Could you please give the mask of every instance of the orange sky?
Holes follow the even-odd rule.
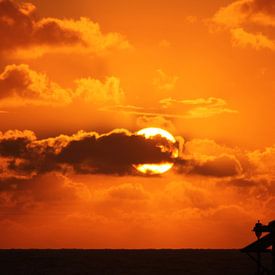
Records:
[[[135,0],[127,1],[62,0],[54,2],[35,0],[26,3],[22,1],[0,0],[0,156],[0,248],[21,247],[140,248],[159,247],[176,248],[216,248],[241,247],[254,238],[249,229],[258,218],[266,222],[274,218],[275,196],[275,127],[274,123],[275,79],[275,2],[266,0],[156,1]],[[176,136],[181,151],[172,170],[160,176],[141,175],[132,170],[132,164],[172,160],[170,156],[159,151],[155,144],[135,135],[135,131],[145,127],[161,127]]]

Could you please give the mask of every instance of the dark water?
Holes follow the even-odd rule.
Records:
[[[13,274],[39,275],[64,274],[68,275],[75,274],[141,274],[171,274],[222,275],[244,275],[255,274],[255,263],[246,255],[241,253],[237,250],[0,250],[0,274],[6,275]],[[270,255],[265,255],[264,260],[269,262]]]

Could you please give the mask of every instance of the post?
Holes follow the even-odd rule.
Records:
[[[272,252],[271,250],[272,258],[272,275],[275,275],[275,221],[271,221],[273,222],[270,222],[268,226],[270,227],[270,232],[272,240]]]
[[[261,253],[259,250],[257,253],[257,275],[261,275],[262,274],[261,271]]]
[[[257,275],[262,274],[268,274],[275,275],[275,220],[273,220],[267,225],[262,225],[259,220],[255,225],[252,231],[254,231],[256,236],[257,236],[257,241],[256,241],[241,249],[241,251],[247,253],[257,264]],[[272,270],[269,270],[263,266],[262,267],[261,260],[261,252],[267,252],[269,251],[271,252],[272,262]],[[252,253],[251,252],[257,253],[255,258],[251,255],[248,253]],[[262,233],[270,233],[268,234],[267,234],[261,238]],[[267,250],[270,246],[272,250]]]
[[[261,224],[259,219],[258,221],[255,225],[253,229],[258,240],[259,242],[261,235],[262,237],[262,226],[263,228],[262,222]],[[262,248],[258,247],[257,252],[257,275],[261,275],[262,274],[261,271],[262,271],[261,264],[261,249]]]
[[[272,274],[275,275],[275,229],[273,226],[272,231],[272,253],[271,251],[272,255]]]

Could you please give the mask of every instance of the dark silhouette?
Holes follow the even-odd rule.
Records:
[[[241,251],[247,253],[248,256],[257,263],[257,275],[259,275],[270,274],[275,275],[275,220],[270,222],[268,225],[265,225],[261,224],[259,220],[258,220],[253,229],[258,240],[241,249]],[[272,271],[265,267],[262,263],[261,254],[264,253],[271,253],[272,257]],[[256,258],[250,253],[256,253],[257,257]],[[263,233],[269,233],[267,234],[261,238],[261,237]],[[267,248],[271,247],[271,249]]]

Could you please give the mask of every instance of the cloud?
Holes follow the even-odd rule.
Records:
[[[141,116],[156,117],[160,116],[164,118],[176,118],[183,119],[186,117],[185,116],[173,113],[167,113],[166,110],[160,107],[159,109],[155,108],[147,108],[139,106],[129,105],[113,105],[115,106],[111,106],[103,107],[101,109],[102,111],[111,112],[119,112],[127,114]]]
[[[43,202],[47,202],[49,203],[56,202],[61,204],[64,200],[72,199],[74,196],[73,192],[70,192],[70,189],[73,189],[73,186],[68,178],[58,173],[49,173],[42,176],[35,177],[27,180],[28,184],[25,184],[26,180],[18,179],[11,178],[11,179],[0,180],[0,190],[2,197],[0,205],[1,208],[7,208],[11,211],[20,208],[20,203],[22,203],[26,206],[20,210],[30,210],[26,207],[34,208],[33,201],[37,204]]]
[[[275,50],[275,45],[274,41],[270,39],[266,36],[260,33],[256,33],[256,34],[245,31],[243,28],[235,28],[231,30],[232,40],[234,46],[243,47],[250,46],[258,50],[266,48],[271,50]]]
[[[192,158],[206,157],[208,156],[215,157],[219,156],[223,154],[233,154],[238,151],[234,149],[221,144],[218,144],[215,140],[209,139],[195,139],[197,138],[190,140],[185,144],[185,154],[192,156]]]
[[[166,109],[170,109],[179,112],[185,107],[186,109],[185,118],[206,118],[225,113],[237,113],[237,111],[226,107],[227,103],[224,99],[212,97],[207,98],[203,98],[189,99],[179,100],[171,98],[167,98],[160,100],[160,104]]]
[[[147,199],[148,195],[141,184],[137,184],[125,183],[127,184],[122,184],[118,186],[114,186],[107,190],[107,196],[107,200],[113,199],[112,200],[134,201],[143,200]]]
[[[151,117],[147,116],[139,116],[136,121],[137,125],[139,128],[156,127],[162,128],[167,130],[171,132],[175,132],[175,127],[172,122],[168,119],[167,119],[162,116],[155,116]]]
[[[188,105],[205,105],[218,106],[222,106],[226,105],[226,101],[220,98],[215,98],[211,97],[209,98],[197,98],[193,99],[177,100],[176,99],[168,98],[162,100],[159,102],[165,106],[163,107],[168,107],[174,103],[176,103]]]
[[[261,0],[239,0],[232,3],[227,6],[220,9],[214,16],[213,20],[218,23],[231,27],[237,27],[244,24],[248,23],[252,23],[261,25],[266,26],[275,26],[275,5],[273,1]]]
[[[223,114],[235,114],[239,111],[227,107],[227,103],[224,99],[212,97],[208,98],[204,98],[186,99],[180,100],[172,98],[164,98],[159,101],[159,107],[155,108],[147,108],[139,106],[125,105],[108,106],[100,109],[103,111],[112,111],[141,116],[154,117],[161,117],[167,119],[171,119],[175,118],[180,119],[190,119],[207,118]]]
[[[4,100],[12,100],[18,104],[25,104],[31,102],[38,105],[42,104],[67,104],[71,102],[70,92],[66,89],[62,89],[59,85],[49,80],[45,74],[38,73],[30,69],[28,65],[23,64],[21,65],[7,65],[0,77],[0,103]]]
[[[29,68],[29,66],[25,64],[19,65],[8,65],[0,75],[0,105],[4,106],[33,105],[43,105],[62,106],[70,104],[77,101],[82,101],[93,105],[116,104],[122,103],[124,100],[124,93],[120,85],[120,80],[117,78],[112,76],[106,78],[105,82],[102,82],[96,79],[90,78],[84,78],[76,80],[74,89],[63,88],[58,84],[50,80],[45,74],[37,72]]]
[[[169,247],[191,247],[216,248],[241,247],[251,241],[252,235],[247,234],[258,218],[265,223],[272,219],[274,214],[275,189],[274,174],[274,146],[263,149],[249,152],[227,146],[208,139],[195,139],[186,142],[184,151],[185,165],[193,165],[189,173],[171,174],[156,178],[126,176],[118,177],[95,174],[91,175],[87,174],[77,175],[73,173],[49,172],[41,173],[28,178],[12,177],[0,179],[0,216],[1,234],[6,236],[0,247],[45,247],[50,245],[55,248],[62,247],[103,248],[107,246],[113,248],[123,247],[128,248]],[[64,164],[73,166],[76,161],[86,165],[90,146],[94,139],[101,143],[104,136],[109,141],[114,138],[113,134],[120,133],[116,138],[121,138],[120,134],[127,135],[127,131],[116,130],[112,133],[101,135],[83,132],[70,136],[62,136],[40,140],[30,131],[1,133],[0,152],[5,152],[5,159],[9,159],[13,151],[6,141],[15,142],[17,150],[16,159],[18,166],[29,153],[45,156],[55,156],[51,161],[64,165],[63,160],[57,160],[56,156],[60,156],[65,148],[69,148],[69,163]],[[244,157],[249,161],[253,173],[248,173],[244,165]],[[75,159],[74,154],[80,147],[85,150],[82,157],[79,151]],[[89,146],[84,145],[84,140],[90,140]],[[242,167],[241,174],[235,172],[239,171],[239,163]],[[91,159],[98,160],[98,156],[92,155]],[[212,231],[219,232],[213,237]],[[34,161],[39,162],[38,155]],[[202,227],[205,233],[201,234]]]
[[[232,147],[217,143],[216,141],[209,139],[192,139],[185,142],[182,152],[181,159],[176,167],[177,172],[183,174],[189,174],[220,178],[229,177],[231,181],[236,183],[236,185],[243,187],[257,186],[257,182],[261,182],[262,187],[266,181],[270,182],[274,181],[275,161],[275,151],[274,146],[267,147],[261,150],[253,150],[249,151],[241,149],[237,147]]]
[[[99,25],[86,18],[80,18],[79,20],[50,18],[44,18],[40,19],[35,13],[36,8],[33,4],[27,3],[16,3],[10,0],[2,0],[0,3],[0,35],[2,38],[0,48],[0,52],[14,52],[20,57],[24,56],[29,58],[36,57],[48,52],[76,52],[80,53],[83,52],[91,54],[101,54],[112,49],[126,49],[130,48],[129,42],[121,35],[117,33],[112,33],[102,34]]]
[[[242,171],[242,168],[240,163],[237,159],[236,157],[228,155],[222,155],[220,156],[215,158],[211,158],[200,162],[195,163],[190,172],[188,173],[192,173],[206,176],[219,177],[232,177],[236,176],[241,175]]]
[[[274,147],[267,148],[263,151],[252,151],[248,152],[218,144],[214,140],[202,139],[195,139],[184,142],[183,137],[177,137],[177,144],[173,145],[168,141],[158,136],[149,140],[123,129],[119,129],[100,135],[95,132],[87,132],[81,131],[71,136],[65,135],[43,139],[38,139],[32,131],[25,131],[11,130],[0,134],[0,178],[10,178],[29,179],[36,175],[57,171],[64,174],[113,174],[118,175],[137,174],[132,165],[146,163],[156,163],[171,162],[175,163],[175,173],[187,175],[194,175],[215,178],[249,179],[261,176],[271,180],[274,169]],[[162,150],[162,146],[177,146],[180,152],[179,157],[174,158],[170,152]]]
[[[153,139],[145,139],[144,137],[133,134],[125,130],[115,130],[106,134],[100,135],[95,132],[85,132],[81,131],[72,136],[62,135],[52,138],[38,140],[32,131],[9,131],[0,135],[0,154],[3,172],[2,177],[13,175],[15,177],[31,177],[34,175],[54,171],[60,171],[66,173],[71,171],[82,174],[84,173],[93,174],[99,173],[108,174],[127,174],[135,173],[132,165],[146,163],[159,163],[173,161],[172,155],[167,151],[163,151],[162,146],[171,145],[169,141],[158,136]]]
[[[242,47],[247,46],[257,49],[265,49],[275,50],[275,42],[268,32],[265,33],[267,27],[270,27],[272,32],[270,33],[274,33],[275,21],[275,6],[273,1],[259,0],[239,0],[232,3],[227,6],[222,8],[217,11],[213,18],[213,22],[217,25],[229,30],[232,37],[233,45]]]
[[[259,173],[269,175],[273,175],[273,174],[275,170],[275,145],[268,147],[263,150],[257,150],[250,152],[246,153],[250,161],[253,165],[255,169]]]
[[[221,178],[226,177],[230,177],[232,178],[242,176],[244,173],[245,167],[243,167],[244,156],[244,152],[240,152],[236,149],[235,149],[217,144],[214,140],[204,139],[195,139],[187,141],[184,145],[184,149],[181,157],[185,161],[176,167],[178,173],[185,174],[191,174],[203,176]]]
[[[91,103],[96,103],[100,105],[103,104],[121,104],[124,100],[125,96],[120,84],[120,80],[118,78],[111,76],[113,77],[108,77],[104,83],[96,79],[89,78],[85,78],[81,79],[75,81],[77,87],[75,90],[73,97],[82,99],[86,102]]]
[[[179,78],[178,76],[171,76],[165,73],[163,70],[159,69],[156,71],[157,75],[153,80],[153,86],[157,89],[161,91],[170,91],[174,89]]]
[[[195,180],[189,179],[158,182],[155,189],[153,180],[138,183],[132,178],[128,178],[126,182],[112,183],[110,179],[101,182],[100,186],[95,184],[95,178],[90,178],[79,182],[52,173],[47,175],[43,175],[24,183],[17,180],[12,182],[0,191],[0,200],[1,214],[0,218],[1,232],[6,237],[1,244],[1,247],[45,247],[50,245],[55,248],[60,247],[79,247],[86,248],[91,247],[102,248],[107,246],[113,248],[123,247],[128,248],[169,247],[229,247],[240,246],[247,241],[244,236],[253,224],[255,215],[261,213],[261,207],[255,210],[254,205],[248,209],[249,203],[253,202],[252,198],[240,201],[235,197],[230,197],[230,192],[237,196],[237,190],[224,188],[220,189],[213,184],[208,184],[207,188]],[[214,237],[210,233],[214,231],[221,232]],[[236,217],[243,223],[235,223]],[[202,236],[201,231],[202,227],[206,234]],[[269,207],[273,205],[271,200],[270,199]],[[86,196],[80,194],[82,191]],[[236,230],[240,233],[235,234]]]
[[[12,156],[16,157],[20,157],[25,155],[27,151],[27,145],[35,140],[36,140],[36,138],[35,134],[31,131],[25,130],[26,131],[11,130],[4,133],[0,133],[0,152],[1,156],[7,157]]]
[[[268,182],[256,181],[251,185],[245,187],[231,184],[229,178],[219,179],[199,178],[192,176],[163,177],[155,179],[130,177],[120,178],[112,177],[86,176],[79,179],[65,177],[57,173],[51,173],[38,176],[27,181],[13,180],[0,182],[0,216],[1,232],[5,237],[1,243],[1,247],[46,247],[50,245],[54,248],[63,247],[102,248],[106,247],[113,248],[125,247],[123,248],[173,247],[230,248],[241,247],[250,242],[253,235],[247,234],[252,228],[258,217],[265,223],[269,221],[274,213],[274,192]],[[201,234],[202,228],[205,234]],[[215,235],[210,233],[216,231]]]

